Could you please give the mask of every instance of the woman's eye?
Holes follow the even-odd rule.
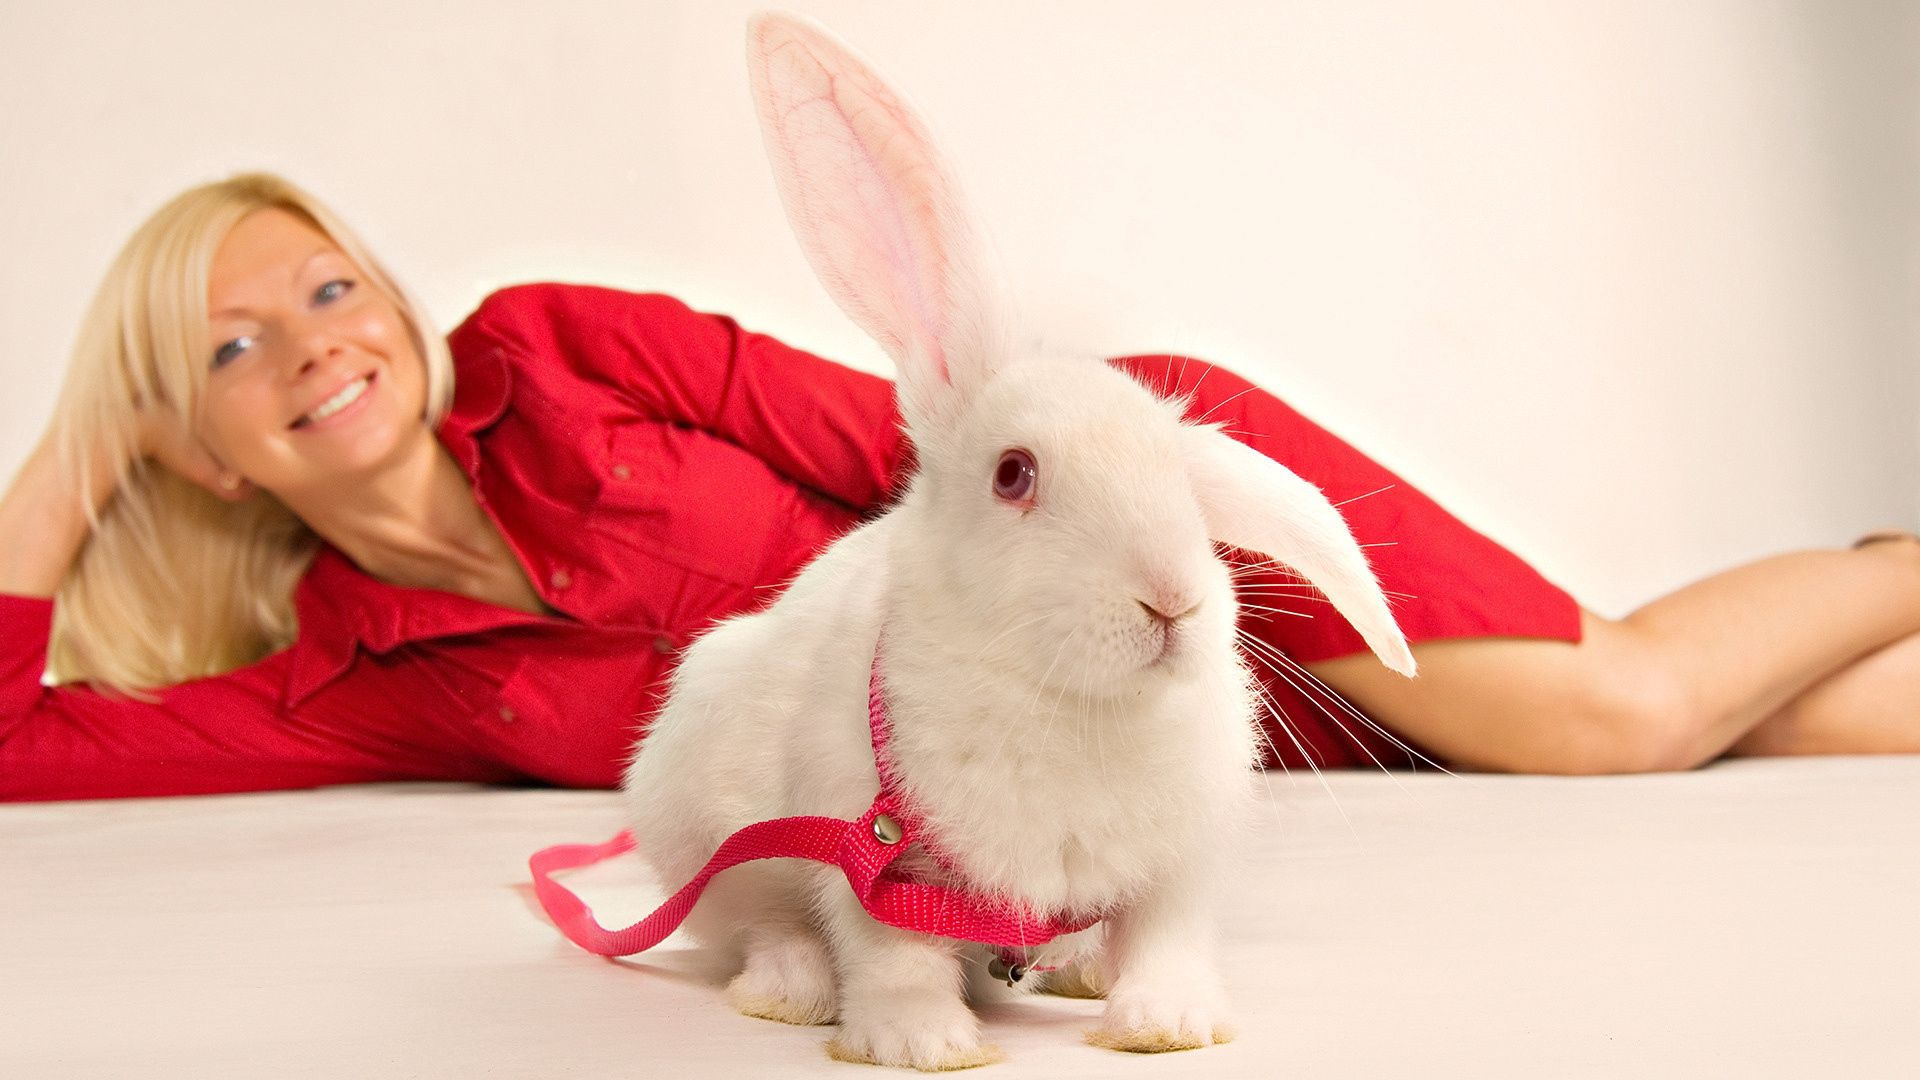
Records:
[[[219,346],[214,355],[212,366],[216,368],[223,366],[240,355],[254,340],[250,337],[241,337],[229,341]]]
[[[344,295],[354,287],[354,282],[344,279],[337,279],[324,284],[315,292],[315,301],[322,303],[329,303]]]

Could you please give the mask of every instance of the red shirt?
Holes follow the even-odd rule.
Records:
[[[0,801],[245,791],[376,780],[425,779],[616,786],[641,721],[657,707],[674,652],[714,620],[761,606],[824,545],[884,506],[911,464],[887,380],[829,362],[668,298],[585,286],[528,285],[493,293],[449,338],[457,370],[454,406],[438,432],[555,616],[528,615],[439,590],[394,587],[363,573],[335,549],[324,546],[297,588],[298,640],[249,667],[159,690],[156,703],[105,696],[85,686],[41,686],[52,603],[0,594]],[[1337,501],[1396,485],[1345,510],[1364,543],[1367,524],[1422,536],[1424,547],[1370,551],[1385,586],[1414,596],[1396,609],[1410,641],[1490,632],[1578,638],[1577,608],[1529,568],[1270,395],[1223,370],[1174,355],[1114,360],[1147,383],[1195,397],[1194,408],[1296,469]],[[1349,717],[1350,736],[1279,678],[1267,687],[1320,765],[1367,763],[1366,754],[1405,763]],[[1248,628],[1303,661],[1362,650],[1358,636],[1321,601],[1315,618],[1242,619]],[[1292,739],[1273,731],[1280,761],[1305,764]]]

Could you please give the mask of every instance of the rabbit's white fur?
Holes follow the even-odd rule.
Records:
[[[1234,595],[1214,539],[1260,548],[1306,571],[1397,668],[1412,666],[1357,547],[1318,492],[1211,428],[1182,424],[1180,409],[1102,364],[1010,356],[998,345],[1000,317],[973,261],[966,215],[922,128],[876,77],[817,27],[763,15],[753,23],[755,89],[782,193],[809,255],[840,302],[894,354],[920,467],[897,506],[822,552],[766,610],[720,623],[689,647],[625,778],[636,845],[669,889],[688,881],[729,834],[751,823],[795,814],[860,817],[879,790],[866,713],[869,668],[878,649],[892,724],[891,757],[905,797],[966,887],[1003,895],[1041,914],[1106,913],[1102,926],[1056,940],[1039,954],[1047,964],[1074,962],[1108,993],[1096,1043],[1134,1051],[1203,1046],[1230,1036],[1212,956],[1211,901],[1236,834],[1249,824],[1257,736],[1251,675],[1233,645]],[[988,950],[885,926],[865,915],[838,869],[784,859],[741,866],[716,878],[686,924],[701,941],[737,952],[744,967],[728,994],[742,1011],[797,1023],[840,1022],[835,1056],[932,1070],[992,1061],[963,993]],[[1009,447],[1031,452],[1038,478],[1031,505],[997,497],[992,477]]]

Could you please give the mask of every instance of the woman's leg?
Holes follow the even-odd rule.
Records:
[[[1604,773],[1690,768],[1741,746],[1742,752],[1779,752],[1796,737],[1829,753],[1912,749],[1920,735],[1920,707],[1851,716],[1848,708],[1920,668],[1920,646],[1886,648],[1920,632],[1920,543],[1878,543],[1856,550],[1797,552],[1735,568],[1678,590],[1615,622],[1584,612],[1581,643],[1515,638],[1467,638],[1429,642],[1415,647],[1421,676],[1406,681],[1363,654],[1308,664],[1308,669],[1374,718],[1466,768],[1527,772]],[[1920,706],[1920,686],[1908,681],[1900,687],[1903,700]]]
[[[1914,634],[1879,649],[1824,679],[1752,729],[1729,749],[1728,756],[1768,756],[1813,754],[1920,753],[1920,634]]]

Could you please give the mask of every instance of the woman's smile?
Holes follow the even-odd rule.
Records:
[[[295,420],[290,426],[293,430],[312,431],[329,431],[349,423],[362,412],[371,398],[378,374],[377,369],[355,378],[344,387]]]

